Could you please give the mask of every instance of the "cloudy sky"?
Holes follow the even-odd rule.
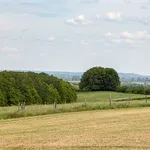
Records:
[[[95,66],[111,67],[114,68],[119,72],[129,72],[150,75],[150,0],[0,0],[0,69],[21,69],[36,70],[67,71],[84,71],[89,68]]]

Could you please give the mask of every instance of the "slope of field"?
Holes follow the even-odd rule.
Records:
[[[78,94],[78,102],[81,102],[85,100],[85,98],[87,102],[105,102],[109,100],[111,94],[111,96],[112,100],[127,99],[130,97],[131,98],[135,98],[144,97],[144,95],[136,94],[125,93],[113,92],[81,92],[79,93]]]
[[[0,149],[15,149],[19,150],[24,149],[29,149],[33,150],[42,149],[46,149],[57,150],[55,149],[64,150],[150,150],[150,108],[137,108],[135,109],[124,109],[110,110],[83,112],[56,114],[44,116],[24,118],[21,119],[3,120],[0,121]]]

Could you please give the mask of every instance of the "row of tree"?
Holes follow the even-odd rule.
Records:
[[[125,86],[121,86],[117,88],[117,92],[127,93],[140,94],[150,95],[150,86],[146,86],[142,85],[134,86],[130,85],[132,86],[123,85]]]
[[[82,77],[79,86],[81,88],[76,90],[79,91],[115,91],[125,93],[141,94],[150,95],[150,85],[140,85],[136,84],[122,85],[121,87],[120,83],[120,79],[118,73],[112,68],[94,67],[85,72]]]
[[[0,72],[0,106],[4,106],[17,105],[20,103],[24,102],[28,105],[33,104],[51,104],[55,102],[60,103],[69,103],[74,102],[77,100],[77,96],[75,90],[70,84],[70,83],[64,81],[53,76],[50,76],[44,73],[40,73],[26,72],[11,72],[3,71],[5,72]]]

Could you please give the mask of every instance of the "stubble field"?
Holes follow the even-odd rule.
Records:
[[[93,111],[77,112],[58,114],[54,114],[42,116],[5,120],[0,120],[0,149],[13,149],[17,150],[26,149],[49,149],[54,150],[58,149],[63,150],[122,150],[150,150],[150,108],[129,108],[127,109],[105,110]]]

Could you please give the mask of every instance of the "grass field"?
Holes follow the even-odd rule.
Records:
[[[62,150],[150,150],[150,108],[131,108],[129,109],[103,110],[97,111],[90,111],[69,113],[48,115],[44,116],[23,118],[18,119],[2,120],[0,122],[0,149],[9,150],[19,150],[26,149],[35,150],[39,149]]]
[[[83,111],[92,110],[96,110],[113,109],[120,108],[137,107],[150,106],[150,100],[147,100],[147,103],[144,95],[128,94],[112,92],[91,92],[87,93],[78,93],[78,99],[76,103],[68,104],[61,104],[57,105],[57,109],[54,109],[53,105],[36,105],[26,106],[26,107],[25,111],[18,111],[18,107],[17,106],[7,107],[0,107],[0,119],[4,119],[17,118],[21,117],[34,116],[50,114],[58,113],[71,112]],[[109,99],[109,98],[111,94],[112,101],[111,106]],[[129,102],[129,97],[131,98]],[[139,99],[140,97],[140,100],[136,100]],[[86,98],[86,102],[85,100]]]
[[[124,93],[112,92],[81,92],[79,93],[78,94],[78,102],[82,102],[86,99],[87,102],[93,102],[91,103],[96,102],[106,102],[109,100],[110,94],[112,99],[113,100],[128,99],[130,96],[130,98],[134,98],[135,100],[135,98],[144,97],[143,95],[137,94]]]

